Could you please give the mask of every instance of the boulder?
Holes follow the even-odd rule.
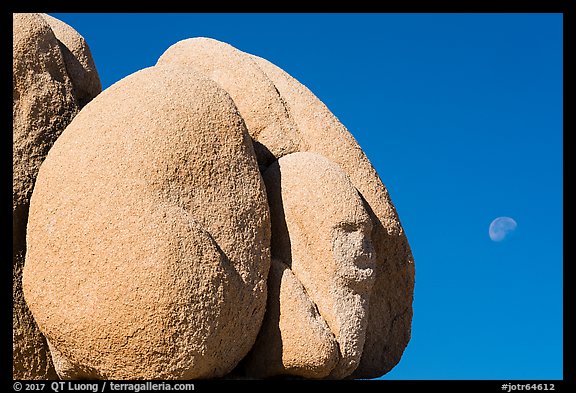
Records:
[[[233,101],[217,84],[193,71],[167,66],[144,69],[121,80],[102,93],[78,114],[52,148],[40,171],[31,203],[28,227],[28,245],[23,283],[25,298],[40,328],[49,342],[58,374],[63,378],[143,379],[184,379],[220,377],[231,371],[253,346],[261,324],[266,304],[266,279],[270,263],[270,223],[265,191],[249,135]]]
[[[101,92],[102,88],[99,76],[89,47],[86,41],[77,31],[67,24],[47,14],[41,14],[52,30],[58,41],[66,67],[67,72],[73,84],[73,94],[77,101],[80,108],[84,106]]]
[[[53,144],[78,111],[82,105],[79,101],[86,102],[98,93],[100,89],[93,88],[81,101],[77,97],[67,63],[72,61],[73,55],[66,61],[62,48],[49,23],[40,14],[13,14],[13,378],[18,379],[55,379],[56,375],[45,340],[39,330],[26,305],[22,292],[21,280],[26,248],[26,228],[30,200],[39,168]],[[97,78],[96,69],[91,72]]]

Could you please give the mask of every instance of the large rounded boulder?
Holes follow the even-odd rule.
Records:
[[[265,191],[252,145],[243,120],[230,96],[214,82],[193,71],[178,67],[165,66],[144,69],[123,79],[102,93],[79,113],[54,145],[40,171],[31,204],[28,228],[28,246],[23,280],[25,298],[40,328],[49,342],[58,374],[63,378],[143,379],[184,379],[220,377],[231,371],[253,346],[265,312],[267,275],[270,264],[270,223]]]

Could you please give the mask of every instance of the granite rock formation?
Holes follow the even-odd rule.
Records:
[[[100,92],[100,83],[87,45],[83,43],[83,52],[74,51],[69,53],[66,46],[60,41],[60,32],[52,27],[65,24],[50,16],[50,24],[42,14],[13,14],[13,21],[13,377],[17,379],[55,379],[56,375],[46,343],[26,305],[22,292],[21,280],[26,248],[26,228],[30,200],[40,166],[55,141],[79,110],[84,105]],[[76,76],[70,65],[79,60],[91,65],[91,90],[80,93],[75,87]],[[67,34],[84,43],[81,36],[67,25]]]
[[[316,379],[371,378],[387,373],[399,360],[410,338],[414,276],[413,258],[398,215],[378,174],[351,134],[312,92],[274,64],[211,38],[181,40],[166,50],[155,66],[134,73],[109,88],[79,112],[53,146],[39,172],[30,205],[23,286],[26,301],[45,339],[60,378],[158,379],[303,377]],[[79,109],[78,96],[95,88],[86,44],[60,22],[41,16],[53,29],[56,45],[66,45],[68,55],[59,58],[69,73],[66,86]]]

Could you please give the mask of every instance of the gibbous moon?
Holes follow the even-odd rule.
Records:
[[[517,228],[517,224],[515,220],[509,217],[498,217],[491,222],[489,229],[489,235],[491,239],[496,242],[499,242],[503,240],[511,233]]]

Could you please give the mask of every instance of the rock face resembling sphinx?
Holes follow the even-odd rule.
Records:
[[[312,153],[294,153],[283,157],[269,167],[264,176],[271,213],[273,266],[277,265],[269,278],[270,293],[265,321],[258,340],[246,363],[248,374],[257,377],[276,375],[293,375],[311,378],[342,378],[352,373],[359,363],[364,343],[368,317],[368,309],[374,278],[375,257],[371,238],[372,222],[357,191],[340,167],[322,156]],[[282,348],[281,355],[274,351],[279,342]],[[298,334],[307,331],[308,335]]]
[[[39,169],[53,144],[81,108],[101,92],[101,84],[89,48],[82,36],[68,25],[48,15],[31,13],[21,14],[17,13],[13,15],[13,378],[22,380],[41,379],[53,379],[57,377],[45,339],[39,330],[24,300],[21,282],[26,249],[26,231],[30,201]]]
[[[105,90],[78,114],[55,143],[40,170],[31,202],[28,226],[28,246],[23,276],[24,296],[37,324],[48,340],[58,375],[64,379],[187,379],[220,377],[231,371],[253,346],[265,311],[266,281],[270,263],[270,222],[265,190],[246,128],[231,97],[215,83],[191,70],[151,67],[132,74]]]

